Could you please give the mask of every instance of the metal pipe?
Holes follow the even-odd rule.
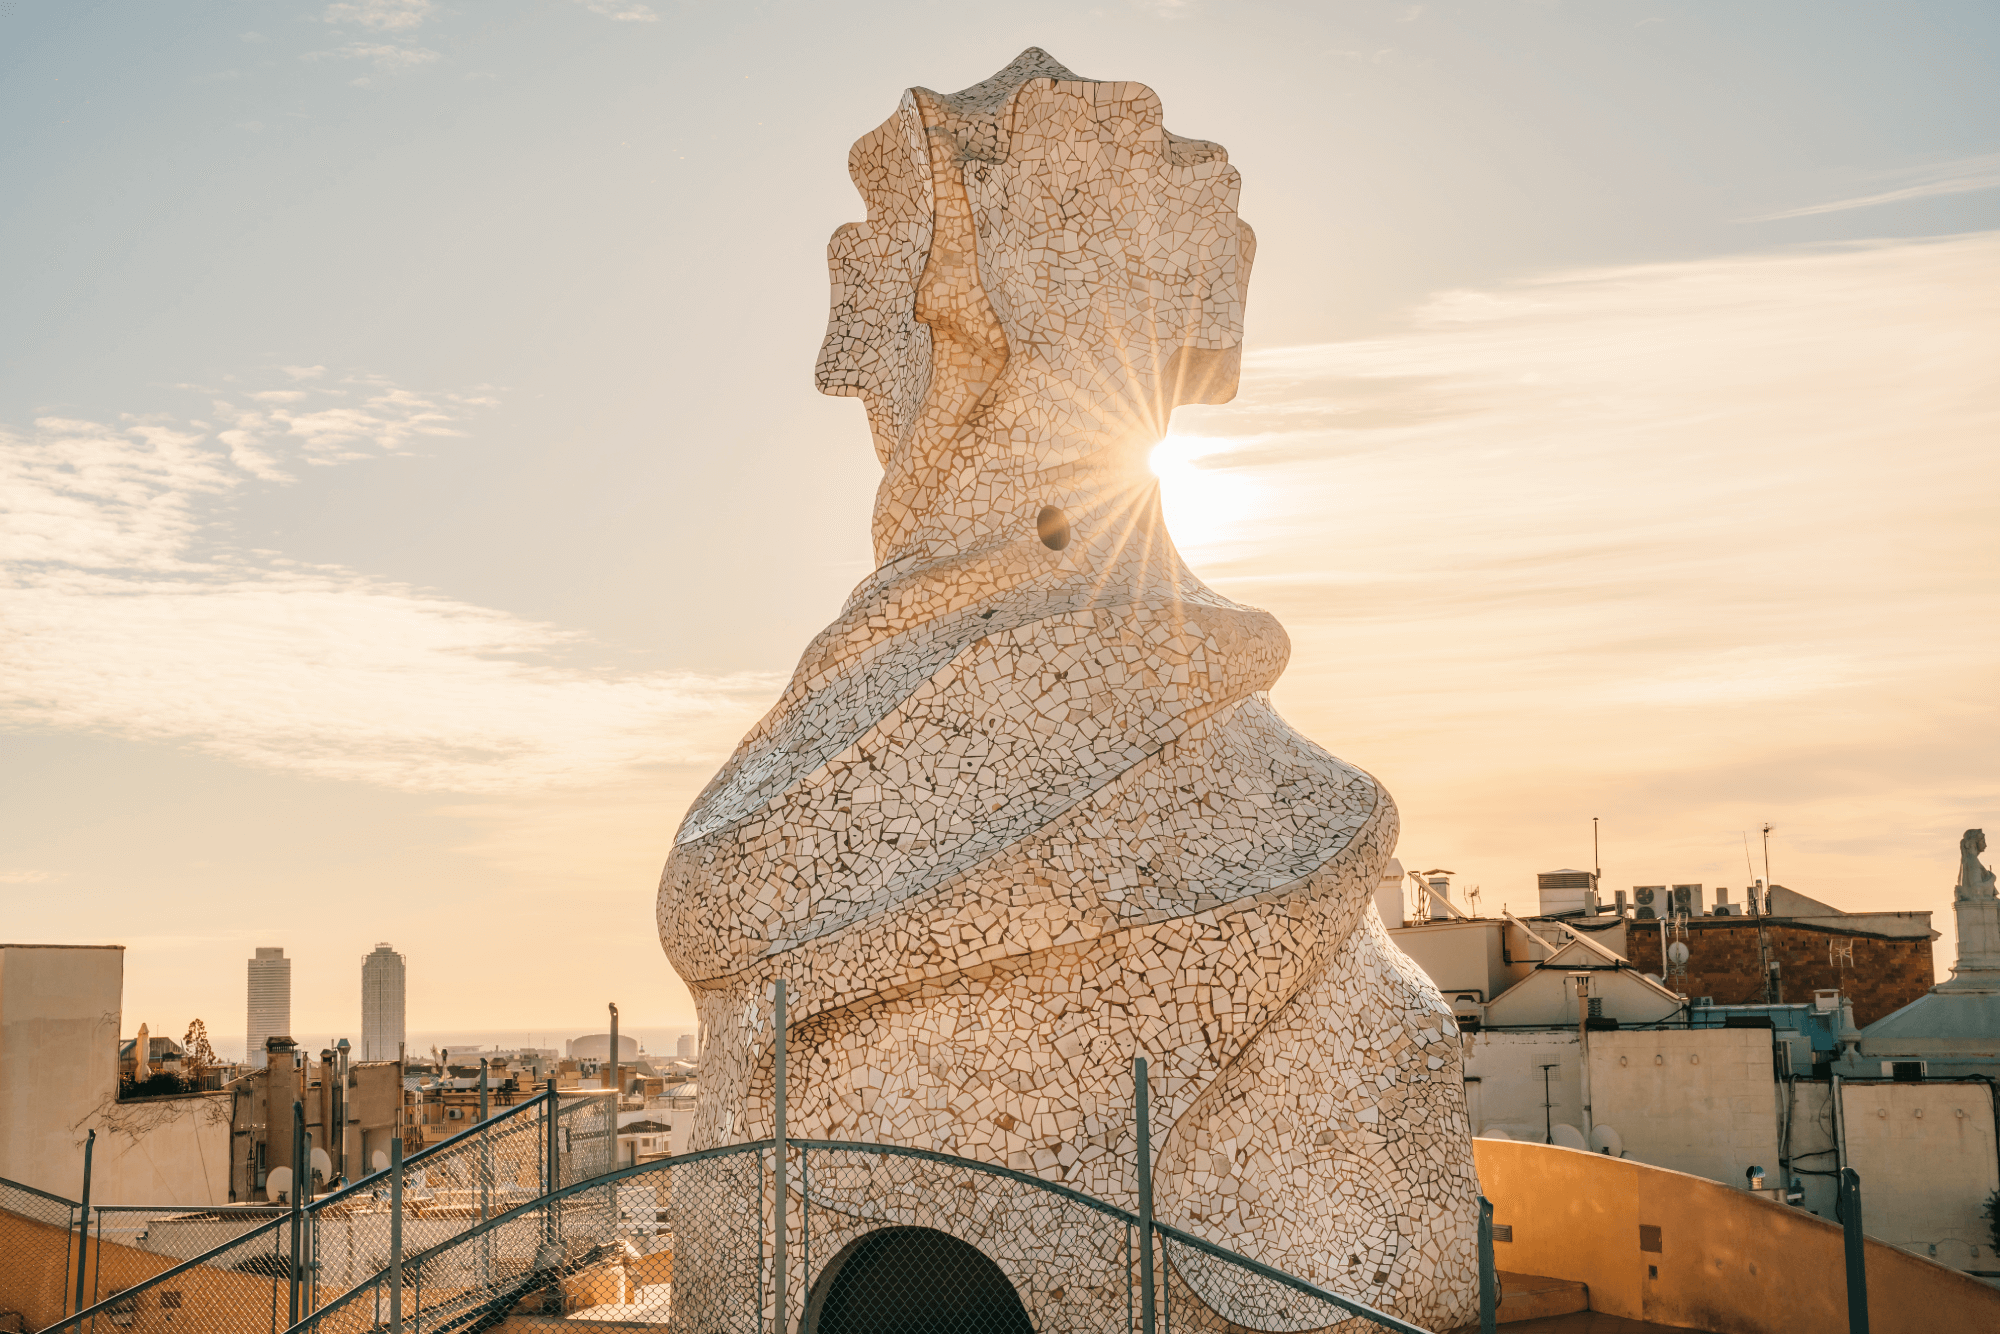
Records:
[[[619,1042],[619,1013],[615,1002],[608,1005],[610,1020],[608,1064],[602,1078],[602,1086],[615,1092],[618,1084]]]
[[[403,1210],[403,1153],[402,1136],[399,1129],[390,1144],[391,1165],[390,1200],[391,1205],[389,1275],[390,1311],[390,1334],[402,1334],[403,1255],[402,1232]]]
[[[1478,1248],[1480,1291],[1480,1334],[1496,1334],[1497,1308],[1499,1297],[1494,1250],[1493,1225],[1494,1206],[1482,1194],[1479,1198]]]
[[[75,1310],[80,1313],[84,1308],[85,1284],[85,1272],[88,1262],[88,1242],[92,1169],[96,1133],[94,1129],[88,1132],[84,1152],[83,1176],[80,1206],[81,1219],[79,1230],[77,1278],[75,1294],[76,1302]]]
[[[290,1195],[291,1214],[290,1233],[289,1306],[290,1324],[296,1325],[299,1318],[299,1292],[301,1269],[301,1228],[303,1220],[302,1201],[309,1184],[309,1160],[306,1148],[305,1113],[302,1099],[294,1099],[293,1172]]]
[[[1859,1176],[1850,1168],[1842,1168],[1840,1178],[1840,1212],[1843,1229],[1849,1334],[1869,1334],[1869,1317],[1867,1297],[1865,1259],[1865,1236],[1863,1231]]]
[[[1836,1074],[1831,1077],[1832,1116],[1834,1128],[1837,1171],[1844,1171],[1847,1166],[1847,1159],[1842,1077]]]
[[[1581,1128],[1588,1148],[1588,1138],[1592,1132],[1590,1060],[1588,1029],[1588,1014],[1590,977],[1586,974],[1576,976],[1576,989],[1579,1012],[1578,1029],[1580,1056],[1580,1076]]]
[[[787,1308],[788,1284],[787,1196],[786,1089],[787,988],[785,979],[779,978],[775,985],[774,1121],[774,1217],[773,1226],[776,1329],[782,1334],[790,1328]]]
[[[557,1079],[552,1076],[547,1081],[547,1132],[544,1195],[553,1195],[560,1187],[559,1173],[560,1167],[557,1115],[559,1108]],[[558,1214],[552,1202],[545,1210],[545,1242],[554,1245],[558,1229]]]
[[[1153,1201],[1151,1174],[1149,1091],[1147,1060],[1142,1056],[1134,1056],[1135,1121],[1140,1245],[1140,1312],[1141,1334],[1154,1334],[1156,1323],[1154,1276]]]

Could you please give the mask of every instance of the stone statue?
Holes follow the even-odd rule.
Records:
[[[1996,898],[1996,874],[1977,859],[1988,847],[1982,828],[1964,831],[1960,844],[1960,870],[1955,889],[1955,901],[1987,900]]]
[[[789,688],[698,798],[682,824],[659,886],[660,936],[700,1007],[703,1037],[693,1148],[772,1133],[772,982],[787,978],[790,1004],[788,1111],[793,1135],[913,1145],[1014,1167],[1127,1206],[1135,1200],[1132,1057],[1152,1065],[1156,1209],[1165,1220],[1433,1328],[1464,1323],[1476,1303],[1476,1195],[1456,1028],[1434,985],[1393,946],[1371,901],[1396,840],[1397,810],[1377,781],[1294,732],[1268,701],[1290,646],[1274,617],[1216,595],[1186,569],[1165,529],[1147,457],[1179,403],[1226,403],[1235,393],[1254,236],[1237,215],[1238,175],[1220,146],[1167,133],[1157,95],[1139,83],[1086,80],[1032,48],[990,80],[948,97],[917,87],[848,157],[868,218],[838,229],[831,243],[832,313],[816,374],[823,392],[862,398],[883,475],[872,518],[877,567],[805,653]],[[1102,1326],[1032,1302],[1038,1330]],[[1005,1264],[1003,1238],[966,1236]],[[1229,1294],[1199,1294],[1228,1319]]]

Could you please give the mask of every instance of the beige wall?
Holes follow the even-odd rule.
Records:
[[[1746,1185],[1744,1169],[1755,1164],[1767,1169],[1769,1185],[1778,1185],[1779,1153],[1778,1085],[1773,1078],[1772,1033],[1758,1029],[1597,1031],[1589,1034],[1593,1123],[1616,1128],[1628,1154],[1642,1162],[1700,1176],[1740,1188]]]
[[[81,1188],[83,1143],[93,1114],[115,1097],[122,988],[123,947],[0,946],[0,1176],[73,1199]]]
[[[1973,1083],[1842,1084],[1849,1164],[1861,1178],[1864,1226],[1870,1236],[1962,1268],[2000,1269],[1987,1225],[1979,1216],[1985,1200],[2000,1184],[1996,1166],[1994,1112],[1987,1086]]]
[[[1592,1311],[1721,1334],[1821,1334],[1846,1328],[1843,1238],[1838,1226],[1741,1190],[1639,1163],[1535,1144],[1480,1140],[1474,1146],[1483,1192],[1495,1204],[1495,1222],[1513,1227],[1513,1241],[1495,1244],[1498,1268],[1587,1283]],[[1870,1324],[1875,1334],[1936,1334],[1936,1330],[2000,1330],[2000,1291],[1941,1265],[1873,1241],[1867,1245]],[[1659,1229],[1659,1251],[1644,1251],[1643,1227]]]
[[[119,1103],[116,1097],[124,948],[0,945],[0,1176],[75,1200],[81,1191],[83,1150],[89,1130],[98,1131],[93,1157],[93,1204],[219,1204],[228,1201],[229,1095],[211,1093]]]
[[[1483,1004],[1512,984],[1509,969],[1503,961],[1502,936],[1506,923],[1486,918],[1470,921],[1444,921],[1390,931],[1392,940],[1433,980],[1450,1001],[1453,991],[1478,991]]]
[[[1580,1068],[1579,1035],[1573,1031],[1502,1033],[1482,1031],[1465,1035],[1464,1045],[1469,1117],[1476,1134],[1501,1129],[1513,1138],[1542,1142],[1545,1132],[1544,1087],[1540,1065],[1554,1063],[1559,1067],[1549,1072],[1549,1100],[1553,1102],[1552,1121],[1581,1127]]]

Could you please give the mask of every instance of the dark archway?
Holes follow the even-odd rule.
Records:
[[[997,1264],[967,1243],[940,1230],[918,1227],[893,1227],[874,1231],[848,1245],[825,1268],[810,1297],[806,1326],[808,1334],[1033,1334],[1033,1327],[1014,1288]]]

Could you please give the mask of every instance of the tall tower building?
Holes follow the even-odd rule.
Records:
[[[360,1059],[366,1061],[395,1060],[406,1038],[405,979],[405,958],[387,943],[380,943],[362,962],[362,1038]]]
[[[257,947],[253,958],[248,961],[247,991],[246,1060],[252,1067],[262,1067],[266,1061],[266,1040],[273,1036],[290,1036],[291,962],[280,947]]]

